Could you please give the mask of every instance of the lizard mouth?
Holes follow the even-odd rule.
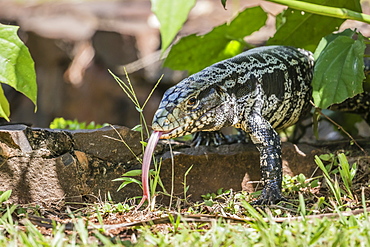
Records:
[[[157,121],[153,121],[152,128],[154,131],[158,131],[162,132],[160,139],[169,139],[178,137],[183,136],[189,134],[190,134],[194,131],[190,131],[193,129],[192,126],[194,121],[186,119],[174,119],[176,120],[171,122],[173,123],[167,123],[170,122],[165,120],[160,121],[156,120]],[[157,119],[161,120],[160,118]]]
[[[160,139],[169,139],[182,136],[188,134],[190,134],[190,132],[187,132],[185,126],[179,126],[172,129],[166,130],[165,130],[158,128],[151,128],[155,131],[159,131],[162,132]]]
[[[176,132],[175,134],[176,130],[180,127],[178,127],[171,130],[163,131],[162,130],[162,134],[160,138],[161,139],[170,139],[176,137],[177,137]]]

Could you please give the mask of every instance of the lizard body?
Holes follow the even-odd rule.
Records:
[[[273,204],[283,199],[281,195],[282,170],[281,157],[281,144],[279,136],[275,130],[285,128],[294,124],[309,108],[309,102],[311,98],[312,90],[310,85],[312,78],[314,64],[312,54],[304,50],[283,46],[267,46],[249,50],[229,59],[214,64],[195,74],[188,77],[166,91],[154,117],[152,126],[153,130],[163,132],[162,138],[172,138],[200,131],[215,131],[228,126],[232,126],[243,129],[248,134],[260,153],[260,162],[262,179],[264,186],[260,199],[255,204]]]

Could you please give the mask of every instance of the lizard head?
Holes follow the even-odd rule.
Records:
[[[167,139],[185,135],[200,131],[209,131],[218,130],[226,126],[230,126],[233,121],[229,118],[233,116],[235,102],[235,98],[230,96],[224,88],[214,83],[213,84],[201,78],[196,74],[185,79],[176,85],[167,90],[164,95],[157,111],[155,114],[152,125],[152,130],[164,132],[161,138]]]

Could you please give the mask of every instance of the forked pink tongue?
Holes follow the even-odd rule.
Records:
[[[139,209],[145,201],[150,199],[149,182],[149,170],[153,153],[157,143],[163,133],[164,132],[158,131],[154,131],[150,137],[144,153],[143,161],[142,166],[142,179],[143,195],[141,200],[139,204],[135,209]]]

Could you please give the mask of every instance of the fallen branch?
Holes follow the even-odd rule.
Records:
[[[107,231],[120,228],[126,228],[149,225],[165,224],[169,224],[175,221],[179,216],[182,222],[197,223],[209,223],[216,222],[220,219],[224,219],[228,223],[234,223],[245,224],[251,222],[256,222],[257,219],[249,217],[244,217],[212,215],[202,214],[197,215],[177,214],[175,213],[159,218],[136,222],[114,224],[100,225],[89,225],[87,230],[102,229]],[[295,221],[329,218],[335,219],[341,217],[347,217],[364,213],[370,212],[370,207],[363,209],[358,209],[350,211],[346,211],[338,213],[327,213],[315,215],[310,215],[306,216],[269,218],[263,218],[263,222],[274,222],[279,223]],[[29,215],[28,219],[35,225],[47,228],[52,228],[56,221],[50,219]],[[70,231],[74,229],[74,223],[58,223],[65,226],[65,230],[69,230]]]

